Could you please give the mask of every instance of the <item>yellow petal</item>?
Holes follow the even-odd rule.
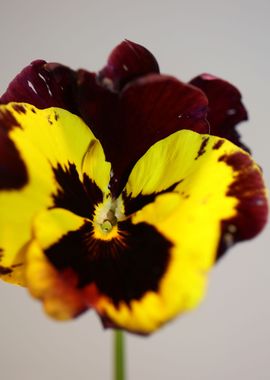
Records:
[[[160,279],[157,291],[149,290],[139,299],[135,299],[128,303],[124,301],[116,306],[109,297],[99,298],[97,307],[102,317],[113,325],[135,332],[150,333],[172,318],[197,306],[204,296],[207,283],[207,275],[215,260],[222,233],[222,221],[235,220],[234,229],[238,228],[237,223],[251,207],[238,208],[243,203],[252,201],[252,213],[249,214],[251,218],[248,222],[252,224],[256,219],[256,212],[260,211],[261,201],[265,202],[265,192],[261,182],[254,181],[261,178],[260,170],[248,155],[228,141],[212,136],[203,136],[190,131],[180,131],[153,145],[138,162],[132,171],[124,192],[125,205],[131,216],[133,224],[138,225],[145,223],[152,226],[165,240],[171,243],[171,247],[168,251],[169,261],[166,270]],[[245,180],[241,187],[235,185],[244,171]],[[240,199],[243,194],[248,196],[244,199]],[[141,277],[138,272],[138,282]],[[261,187],[257,189],[258,182]],[[139,206],[144,206],[140,211]],[[239,228],[244,226],[239,223]]]

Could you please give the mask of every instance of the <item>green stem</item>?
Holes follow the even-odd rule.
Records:
[[[124,337],[124,333],[120,330],[115,330],[114,333],[114,380],[125,380],[125,350]]]

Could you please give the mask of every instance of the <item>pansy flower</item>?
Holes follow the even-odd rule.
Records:
[[[176,316],[197,306],[205,294],[208,272],[220,255],[235,242],[254,237],[264,226],[267,216],[267,202],[261,171],[240,141],[235,125],[248,118],[238,90],[227,82],[205,73],[186,84],[171,76],[160,74],[158,65],[152,54],[141,46],[125,40],[113,50],[105,67],[98,74],[82,70],[74,71],[65,66],[38,60],[27,67],[13,80],[0,100],[0,273],[3,280],[26,286],[33,296],[41,300],[47,313],[58,320],[72,319],[91,307],[96,310],[105,326],[116,327],[147,335]]]

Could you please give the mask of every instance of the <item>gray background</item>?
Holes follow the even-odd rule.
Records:
[[[264,167],[266,179],[269,183],[269,50],[269,0],[191,1],[107,1],[102,0],[46,1],[0,1],[0,34],[1,38],[0,89],[2,93],[14,75],[32,60],[38,58],[64,63],[74,68],[83,67],[94,71],[102,67],[110,50],[125,37],[147,46],[156,56],[164,73],[172,74],[186,80],[204,71],[227,78],[241,89],[251,120],[241,127],[246,143],[252,147],[256,160]],[[141,379],[228,380],[266,380],[270,378],[270,340],[269,272],[270,268],[269,247],[269,228],[260,237],[250,242],[235,247],[212,271],[207,298],[199,309],[178,319],[150,337],[144,338],[129,335],[127,340],[129,380]],[[31,299],[25,290],[0,282],[1,311],[0,316],[0,377],[4,380],[75,380],[106,380],[111,378],[111,331],[103,331],[96,316],[91,312],[76,320],[68,323],[57,323],[49,319],[42,313],[39,303]]]

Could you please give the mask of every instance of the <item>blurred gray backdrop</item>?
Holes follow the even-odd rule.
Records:
[[[0,80],[0,93],[4,91],[10,80],[33,59],[40,58],[50,61],[57,61],[75,68],[83,67],[92,70],[98,70],[104,64],[108,54],[113,47],[125,38],[141,43],[150,49],[158,59],[162,71],[186,80],[202,72],[208,72],[224,78],[239,86],[250,115],[250,121],[240,126],[245,142],[252,147],[254,156],[264,169],[266,180],[270,184],[269,139],[270,135],[269,74],[269,23],[270,5],[269,0],[253,0],[155,1],[56,0],[52,1],[28,0],[0,0],[0,35],[1,39]],[[199,309],[176,320],[150,337],[146,338],[129,335],[127,340],[129,380],[147,379],[192,380],[268,380],[270,376],[270,336],[269,273],[270,269],[269,232],[269,227],[257,239],[237,246],[215,267],[211,275],[207,297]],[[111,380],[111,331],[104,331],[94,313],[90,312],[74,321],[60,324],[49,319],[43,314],[39,303],[31,299],[25,290],[0,282],[1,307],[0,320],[0,375],[2,380],[86,380]]]

